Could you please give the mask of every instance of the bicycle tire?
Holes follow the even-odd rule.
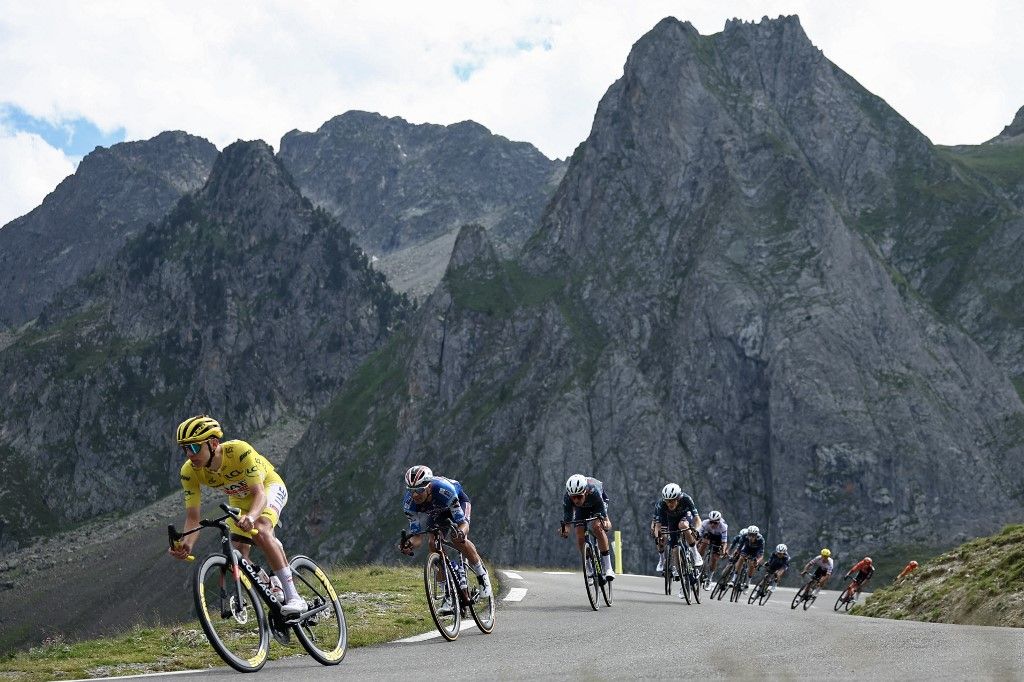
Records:
[[[795,610],[800,604],[802,599],[802,596],[806,588],[809,583],[804,583],[797,591],[791,603],[791,609]]]
[[[193,592],[197,615],[208,640],[222,660],[239,672],[256,672],[263,667],[267,659],[270,643],[270,629],[262,603],[251,581],[243,574],[238,575],[242,586],[242,605],[236,604],[238,594],[230,595],[222,594],[222,585],[229,590],[234,587],[228,558],[221,554],[214,554],[207,557],[197,566],[193,576]],[[226,595],[228,603],[222,603]]]
[[[598,594],[599,590],[598,583],[598,566],[592,545],[589,542],[584,544],[582,561],[583,563],[583,575],[588,598],[592,609],[595,611],[599,609]]]
[[[728,588],[729,577],[734,573],[730,570],[725,570],[720,575],[719,581],[716,585],[715,589],[712,590],[712,599],[717,598],[720,602]],[[716,598],[715,590],[717,590],[717,596]]]
[[[804,602],[802,607],[805,611],[809,609],[815,600],[816,602],[816,597],[809,594],[805,597]]]
[[[439,552],[432,552],[428,555],[424,568],[424,585],[427,598],[428,607],[435,625],[442,636],[448,641],[453,641],[458,637],[461,626],[461,612],[456,578],[449,564]],[[441,612],[446,601],[450,605],[451,613],[447,614]],[[443,582],[437,578],[442,573],[445,577]]]
[[[700,580],[699,573],[695,566],[691,566],[691,572],[689,576],[692,597],[696,604],[700,604],[701,581]],[[697,573],[698,577],[694,580],[693,573]]]
[[[307,602],[310,610],[324,606],[323,610],[294,624],[293,629],[297,638],[307,653],[320,663],[327,666],[336,665],[342,661],[347,651],[347,623],[338,595],[326,573],[309,557],[302,555],[295,555],[290,562],[294,584],[300,596]]]
[[[770,588],[772,585],[770,580],[765,587],[764,594],[760,597],[758,602],[759,606],[764,606],[768,601],[770,599],[773,592]]]
[[[671,595],[672,591],[672,583],[673,581],[671,560],[668,548],[667,547],[663,553],[663,562],[664,590],[666,595]]]
[[[495,606],[493,593],[487,597],[480,597],[478,592],[470,602],[470,612],[479,630],[485,634],[489,634],[493,631]]]
[[[675,546],[672,550],[672,559],[673,565],[678,572],[680,579],[680,589],[685,600],[688,605],[691,604],[689,576],[687,574],[687,566],[682,554],[681,543]]]
[[[761,595],[761,591],[764,586],[764,582],[767,580],[767,576],[758,582],[756,586],[752,589],[750,594],[748,597],[748,605],[752,605]]]

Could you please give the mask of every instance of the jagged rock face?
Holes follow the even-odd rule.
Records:
[[[756,522],[773,542],[785,541],[801,555],[829,544],[838,554],[910,543],[942,544],[962,535],[988,531],[1022,512],[1024,408],[1009,381],[967,334],[941,320],[876,246],[859,221],[877,205],[907,200],[886,194],[909,159],[921,160],[926,177],[953,169],[905,122],[865,112],[864,91],[813,48],[794,17],[754,25],[732,22],[721,35],[702,37],[689,25],[667,18],[634,46],[623,75],[602,99],[590,138],[578,149],[540,227],[518,261],[499,262],[478,231],[463,231],[444,280],[407,332],[361,370],[360,388],[337,398],[289,457],[288,471],[309,484],[293,510],[308,520],[306,539],[328,555],[362,557],[387,552],[393,543],[376,532],[382,519],[398,522],[401,470],[418,461],[465,482],[471,496],[480,496],[473,513],[479,546],[496,561],[550,564],[571,558],[571,550],[553,538],[565,478],[578,471],[604,479],[632,566],[648,557],[644,529],[661,485],[674,479],[693,495],[703,513],[718,507],[734,527]],[[885,230],[927,250],[928,241],[894,223]],[[354,418],[341,407],[358,400],[374,406]],[[966,205],[990,196],[979,190]]]
[[[352,111],[329,120],[314,133],[292,131],[281,139],[280,158],[306,196],[336,216],[355,236],[356,241],[371,254],[382,254],[430,241],[471,222],[487,227],[501,248],[511,249],[522,243],[535,226],[543,208],[565,168],[562,162],[549,160],[533,146],[491,134],[484,126],[468,121],[447,126],[411,124],[400,118],[386,118],[376,114]]]
[[[111,260],[129,237],[163,218],[181,197],[200,188],[208,176],[217,152],[213,144],[203,139],[180,132],[165,132],[149,140],[116,144],[108,148],[98,148],[82,160],[75,174],[67,178],[32,212],[9,223],[0,230],[0,267],[3,285],[0,295],[0,326],[16,326],[34,318],[57,292]]]
[[[239,142],[223,150],[202,190],[183,198],[165,220],[129,241],[115,256],[115,262],[65,291],[0,356],[0,387],[6,399],[0,409],[0,462],[10,474],[0,486],[8,538],[22,539],[55,526],[150,501],[176,484],[181,458],[173,444],[173,430],[181,418],[207,411],[221,420],[229,437],[245,437],[286,414],[313,415],[328,401],[363,358],[382,344],[408,305],[390,289],[336,221],[303,198],[267,144]],[[74,495],[47,494],[56,490],[75,490]]]
[[[989,141],[989,143],[1014,144],[1024,143],[1024,107],[1021,107],[1017,112],[1012,122],[1004,128],[998,136]]]

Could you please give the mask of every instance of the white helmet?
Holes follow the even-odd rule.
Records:
[[[715,522],[721,521],[722,515],[720,511],[714,510],[709,513],[709,517],[708,517],[710,521]]]
[[[682,493],[680,486],[674,483],[669,483],[664,486],[662,490],[662,496],[664,500],[678,499]]]
[[[749,527],[742,529],[739,534],[741,535],[745,535],[748,534],[749,530]]]
[[[431,469],[424,465],[414,465],[408,469],[405,475],[405,483],[408,488],[418,488],[426,485],[433,480],[433,474]]]
[[[788,552],[788,548],[786,544],[781,543],[777,545],[775,549],[776,553],[784,553]]]
[[[750,534],[755,534],[755,535],[760,533],[759,527],[755,525],[750,525],[745,533]]]
[[[587,484],[587,478],[580,474],[575,474],[570,476],[566,483],[566,490],[569,495],[576,495],[581,494],[586,490]]]

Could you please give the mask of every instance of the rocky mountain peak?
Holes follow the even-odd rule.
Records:
[[[1017,112],[1012,122],[1004,128],[998,136],[989,141],[991,143],[1024,143],[1024,105]]]
[[[207,203],[210,210],[224,214],[226,220],[236,219],[238,210],[250,213],[257,207],[265,215],[288,210],[302,201],[300,192],[289,174],[268,144],[261,140],[249,141],[238,141],[225,148],[217,158],[206,184],[198,195],[198,199]]]

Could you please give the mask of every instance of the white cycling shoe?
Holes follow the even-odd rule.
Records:
[[[300,597],[295,598],[287,601],[281,606],[281,613],[286,616],[293,616],[301,613],[307,610],[308,606],[305,600]]]
[[[484,574],[483,576],[478,576],[478,584],[481,585],[477,596],[484,598],[490,598],[493,594],[488,574]]]

